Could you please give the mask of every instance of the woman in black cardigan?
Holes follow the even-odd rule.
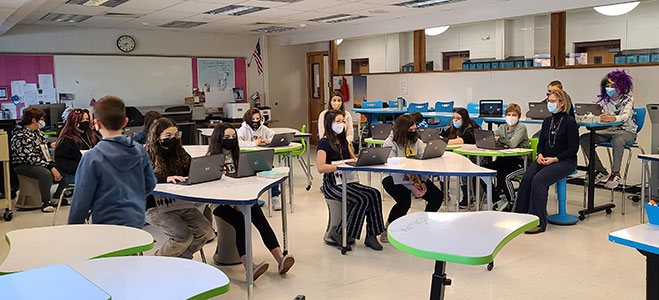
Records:
[[[90,150],[98,141],[98,139],[91,129],[90,122],[90,114],[88,110],[76,108],[72,110],[68,115],[65,125],[61,132],[56,144],[55,153],[55,160],[57,167],[62,173],[67,184],[73,184],[78,165],[82,157],[81,150]]]
[[[528,234],[545,232],[547,224],[547,215],[546,206],[549,186],[564,178],[575,171],[577,164],[577,152],[579,148],[579,141],[578,126],[574,118],[567,113],[572,106],[570,98],[564,90],[558,90],[550,93],[548,100],[548,109],[553,115],[545,119],[542,125],[537,151],[537,158],[527,169],[518,192],[515,211],[521,213],[528,213],[538,216],[540,220],[540,225],[527,231]]]

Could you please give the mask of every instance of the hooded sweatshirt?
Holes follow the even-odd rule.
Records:
[[[250,125],[243,121],[241,126],[237,132],[237,136],[240,147],[253,147],[258,146],[255,141],[259,138],[271,140],[274,136],[274,132],[264,125],[261,125],[256,131],[252,129]]]
[[[78,167],[75,178],[76,186],[73,196],[74,200],[70,209],[69,224],[82,224],[91,210],[93,224],[109,224],[142,227],[145,220],[146,198],[153,190],[156,184],[156,178],[153,172],[150,160],[143,146],[122,135],[106,138],[101,141],[83,156]]]

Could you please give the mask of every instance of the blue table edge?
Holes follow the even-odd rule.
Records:
[[[609,241],[625,246],[652,253],[659,254],[659,248],[633,241],[619,237],[615,236],[610,233],[608,236],[609,237]]]

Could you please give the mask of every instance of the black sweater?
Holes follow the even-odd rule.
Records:
[[[87,143],[85,145],[84,141],[80,147],[76,144],[74,140],[66,138],[61,141],[59,145],[55,149],[55,160],[57,168],[63,174],[75,175],[79,163],[82,157],[80,150],[89,150],[88,144],[92,144],[85,139]]]
[[[190,163],[188,163],[184,168],[184,174],[159,174],[161,175],[156,174],[157,182],[158,183],[166,183],[167,181],[167,177],[172,176],[180,176],[185,177],[189,175],[190,167]],[[156,207],[155,198],[152,194],[147,196],[147,202],[146,209],[148,210],[149,208]],[[187,160],[189,161],[192,159],[190,158]],[[185,154],[189,157],[187,153]]]
[[[563,112],[560,112],[544,120],[542,126],[537,151],[545,157],[557,157],[561,161],[577,161],[577,154],[579,147],[579,137],[578,126],[574,118]],[[555,126],[560,122],[554,142],[554,136],[549,132],[553,120]],[[549,144],[553,143],[553,147]]]

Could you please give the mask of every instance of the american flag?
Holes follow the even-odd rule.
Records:
[[[263,73],[262,57],[261,54],[260,40],[259,40],[256,45],[256,47],[252,56],[252,57],[255,61],[257,65],[257,70],[260,77]]]

